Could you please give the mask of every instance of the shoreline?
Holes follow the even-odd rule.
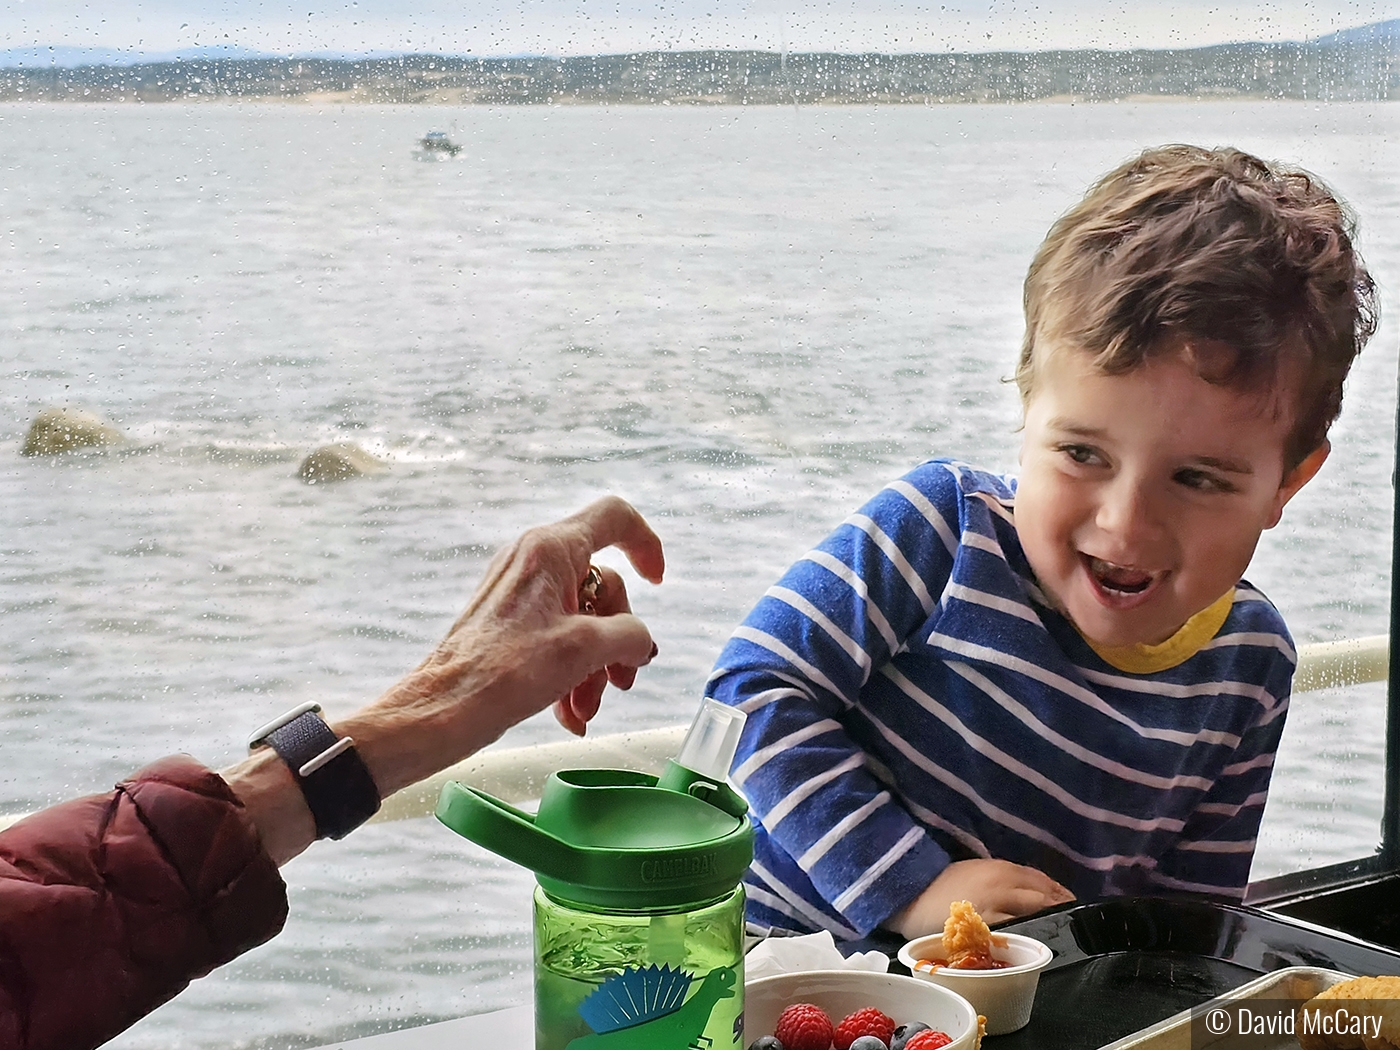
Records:
[[[745,51],[668,51],[568,57],[478,58],[424,54],[365,60],[302,58],[216,59],[75,67],[0,68],[0,101],[200,101],[228,99],[329,104],[506,105],[928,105],[1027,102],[1190,101],[1218,100],[1381,101],[1400,97],[1400,51],[1375,41],[1329,45],[1256,43],[1173,50],[871,54]]]
[[[20,95],[0,95],[0,106],[25,106],[138,105],[236,106],[250,104],[286,106],[339,106],[443,108],[449,107],[516,108],[567,108],[606,107],[649,108],[799,108],[980,106],[1081,105],[1161,105],[1168,104],[1265,103],[1347,105],[1394,104],[1398,99],[1314,99],[1261,94],[1136,94],[1113,97],[1094,97],[1062,94],[1023,99],[974,98],[935,96],[916,96],[897,98],[819,98],[794,101],[697,98],[667,99],[609,98],[585,99],[567,97],[522,101],[454,96],[447,94],[407,99],[371,97],[369,92],[354,90],[343,92],[312,92],[290,95],[266,94],[208,94],[158,98],[114,96],[27,97]]]

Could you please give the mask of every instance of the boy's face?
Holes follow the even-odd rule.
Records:
[[[1131,372],[1114,376],[1097,373],[1084,352],[1053,345],[1038,352],[1034,389],[1027,404],[1015,520],[1026,555],[1043,591],[1089,640],[1108,647],[1161,642],[1232,588],[1245,571],[1262,531],[1276,524],[1287,501],[1317,470],[1328,453],[1326,444],[1285,476],[1284,448],[1291,421],[1288,412],[1275,412],[1269,399],[1202,380],[1184,354],[1165,350]]]

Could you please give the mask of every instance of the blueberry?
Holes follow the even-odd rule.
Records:
[[[770,1035],[760,1037],[749,1046],[749,1050],[784,1050],[783,1044],[775,1037]]]
[[[872,1035],[865,1035],[857,1038],[850,1045],[849,1050],[889,1050],[885,1043],[877,1037]]]
[[[898,1027],[894,1031],[889,1050],[904,1050],[905,1044],[917,1033],[931,1029],[928,1024],[921,1022],[912,1022]]]

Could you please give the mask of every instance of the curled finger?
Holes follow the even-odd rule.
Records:
[[[587,724],[598,712],[601,702],[601,697],[607,682],[606,672],[599,671],[591,674],[554,703],[554,713],[557,721],[574,736],[585,736]]]
[[[557,722],[572,735],[582,737],[586,732],[586,723],[575,714],[572,707],[571,696],[567,695],[554,702],[553,712]]]
[[[589,566],[596,574],[596,585],[592,589],[591,603],[593,612],[600,616],[608,616],[630,612],[630,605],[624,580],[615,570],[602,566]]]
[[[629,690],[635,682],[638,668],[623,664],[610,664],[606,669],[607,680],[618,689]]]
[[[593,552],[614,545],[622,550],[638,573],[653,583],[661,582],[665,565],[661,541],[639,512],[619,496],[607,496],[590,504],[560,524],[575,528],[582,548],[579,552],[584,562]]]
[[[601,704],[602,695],[608,681],[606,671],[599,671],[592,674],[573,689],[567,701],[577,725],[577,735],[583,736],[586,731],[586,725],[597,714]]]

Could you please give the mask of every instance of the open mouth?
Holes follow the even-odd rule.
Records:
[[[1103,597],[1112,603],[1131,602],[1146,595],[1165,574],[1117,564],[1085,554],[1080,554],[1090,578]]]

